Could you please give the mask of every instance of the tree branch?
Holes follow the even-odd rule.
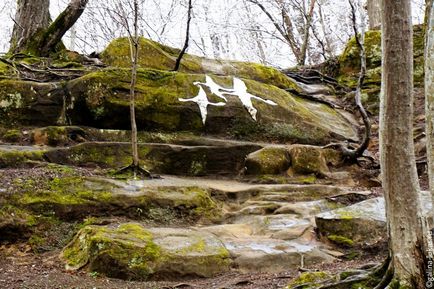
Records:
[[[180,66],[181,61],[189,45],[190,31],[190,25],[192,17],[192,0],[189,0],[188,5],[188,14],[186,32],[186,36],[184,46],[179,55],[177,59],[175,64],[174,71],[178,71]]]

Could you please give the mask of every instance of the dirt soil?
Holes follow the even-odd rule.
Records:
[[[203,279],[188,279],[172,281],[155,281],[141,282],[112,279],[81,271],[72,273],[65,270],[58,258],[59,250],[49,252],[41,254],[34,254],[29,246],[24,243],[0,247],[0,289],[58,289],[62,288],[75,289],[173,289],[177,288],[230,289],[272,289],[283,288],[295,277],[299,274],[298,268],[288,268],[288,271],[276,274],[268,273],[253,273],[245,274],[234,272],[229,272],[213,278]],[[324,271],[335,273],[351,269],[355,269],[370,263],[379,263],[386,257],[376,254],[355,260],[347,261],[341,261],[330,264],[319,265],[308,269],[314,271]]]

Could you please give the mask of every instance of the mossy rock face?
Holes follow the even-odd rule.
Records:
[[[27,238],[31,235],[31,229],[36,223],[36,218],[30,213],[26,211],[11,205],[3,205],[0,209],[0,243],[10,241],[14,241]]]
[[[324,149],[320,147],[305,145],[293,145],[289,148],[289,152],[291,160],[291,168],[293,173],[300,174],[314,174],[322,177],[327,176],[330,172],[328,164],[334,165],[338,164],[341,158],[339,153],[333,150],[329,149]]]
[[[85,140],[85,131],[79,127],[75,127],[69,126],[68,127],[62,126],[50,126],[48,127],[38,128],[33,130],[31,134],[31,142],[36,145],[59,146],[68,144],[72,142],[79,142]]]
[[[15,123],[27,125],[49,125],[56,124],[60,118],[63,106],[63,100],[64,92],[57,84],[51,83],[40,83],[28,81],[5,79],[0,81],[0,116],[1,114],[0,123],[10,126]]]
[[[181,64],[180,71],[191,73],[206,73],[220,75],[232,75],[274,85],[281,88],[299,90],[295,83],[275,68],[269,67],[254,63],[208,59],[188,54],[184,54]],[[143,68],[148,68],[168,71],[172,71],[175,66],[176,60],[181,50],[170,47],[141,37],[139,51],[139,66]],[[119,38],[111,42],[108,46],[101,54],[101,59],[110,66],[125,68],[131,68],[130,45],[128,38]]]
[[[290,164],[290,158],[288,150],[286,147],[267,147],[252,153],[248,155],[245,162],[246,174],[251,175],[268,175],[279,174],[283,172],[289,168]]]
[[[252,144],[211,146],[189,146],[158,144],[141,144],[139,147],[139,155],[143,165],[153,173],[180,175],[200,176],[209,175],[233,175],[238,173],[243,167],[244,160],[246,155],[261,148],[261,146]],[[120,168],[131,164],[131,145],[127,143],[122,143],[86,142],[72,147],[55,149],[47,151],[44,155],[48,161],[60,164],[67,164],[77,166],[84,166],[110,168]]]
[[[136,117],[139,130],[156,130],[168,132],[179,131],[187,131],[199,133],[222,134],[241,139],[269,139],[278,141],[317,144],[327,143],[332,139],[357,139],[357,134],[353,126],[336,111],[325,105],[304,100],[272,85],[265,84],[252,80],[244,79],[249,93],[276,102],[276,106],[253,100],[253,104],[258,111],[257,116],[259,121],[255,122],[237,97],[228,95],[228,101],[225,106],[208,106],[208,115],[204,125],[198,106],[192,102],[180,102],[179,98],[191,98],[197,95],[199,89],[192,83],[198,81],[205,82],[205,75],[167,72],[141,69],[138,74],[136,105]],[[125,129],[129,127],[129,70],[105,70],[89,74],[70,82],[67,87],[74,102],[73,107],[68,113],[73,123],[108,128]],[[224,87],[230,88],[232,84],[232,77],[212,76],[213,80]],[[208,93],[210,101],[218,102],[216,97]]]
[[[102,226],[88,226],[82,229],[71,242],[61,253],[61,257],[66,263],[67,269],[76,270],[86,266],[87,270],[100,273],[109,277],[144,280],[151,278],[156,279],[165,279],[183,276],[211,277],[215,275],[229,270],[230,261],[229,253],[220,241],[212,234],[189,229],[175,229],[155,228],[147,229],[136,223],[127,223],[116,227]]]
[[[5,76],[10,76],[12,73],[10,66],[5,63],[1,61],[0,62],[0,77]]]
[[[20,147],[11,146],[6,149],[0,149],[0,168],[13,168],[32,167],[35,162],[40,162],[44,161],[43,157],[45,152],[44,150],[30,149],[24,149]]]
[[[172,210],[174,215],[179,214],[194,220],[204,220],[217,219],[220,215],[219,206],[211,199],[210,194],[206,189],[195,187],[180,187],[176,188],[166,187],[153,187],[131,192],[131,188],[134,184],[127,181],[117,181],[102,179],[75,177],[67,177],[63,178],[56,178],[38,185],[39,188],[25,187],[16,195],[16,200],[9,201],[19,207],[40,214],[48,216],[55,216],[63,220],[77,220],[91,216],[125,215],[133,219],[138,219],[152,215],[152,211],[160,209]]]
[[[21,131],[17,129],[11,129],[6,131],[0,136],[0,138],[9,143],[14,143],[19,142],[22,138],[23,136]]]
[[[374,198],[356,204],[351,206],[338,209],[320,214],[315,217],[316,225],[321,236],[325,237],[330,241],[335,244],[342,247],[350,247],[355,246],[364,248],[383,247],[386,243],[386,237],[387,235],[384,202],[384,198]]]
[[[362,91],[365,95],[362,101],[372,113],[378,113],[379,107],[379,95],[381,83],[381,59],[382,55],[381,48],[381,30],[374,30],[372,31],[367,31],[365,35],[365,45],[367,68],[364,85]],[[343,84],[353,88],[357,86],[358,75],[360,70],[360,50],[358,49],[354,36],[348,43],[343,53],[339,58],[340,69],[337,78]],[[413,28],[413,45],[414,67],[414,82],[416,86],[422,86],[424,81],[424,32],[423,25],[415,25]]]

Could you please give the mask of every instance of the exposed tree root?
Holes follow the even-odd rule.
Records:
[[[365,128],[363,138],[361,144],[355,149],[350,149],[343,144],[331,144],[325,147],[334,147],[342,152],[345,161],[353,162],[357,162],[357,159],[362,156],[364,152],[368,147],[370,140],[371,128],[371,124],[367,113],[361,101],[361,92],[364,81],[366,74],[366,53],[364,47],[364,30],[362,26],[361,37],[359,37],[359,33],[357,28],[356,13],[356,9],[353,3],[349,0],[349,3],[351,7],[353,28],[357,45],[360,51],[361,64],[361,68],[360,72],[357,86],[355,94],[355,103],[357,108],[361,115],[363,122]],[[363,24],[364,19],[362,19]]]
[[[125,178],[132,177],[135,179],[156,179],[161,178],[161,177],[157,175],[153,176],[150,172],[143,168],[138,165],[131,164],[127,166],[120,169],[114,173],[114,176],[117,177]]]

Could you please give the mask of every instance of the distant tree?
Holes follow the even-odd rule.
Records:
[[[82,14],[89,0],[71,0],[65,10],[52,22],[49,10],[50,0],[18,0],[16,15],[14,20],[15,24],[10,42],[10,53],[30,53],[39,56],[47,56],[51,53],[62,47],[61,39],[64,35],[75,23]]]
[[[259,7],[272,23],[280,35],[280,38],[284,40],[289,46],[293,54],[297,61],[297,65],[306,65],[307,53],[309,46],[310,36],[316,0],[308,0],[306,4],[305,0],[299,1],[294,1],[289,5],[282,0],[271,0],[271,3],[279,9],[280,13],[277,15],[264,5],[264,1],[254,0],[246,0],[249,2],[254,4]],[[296,24],[294,23],[293,18],[290,14],[288,7],[293,7],[298,12],[299,18]]]
[[[380,29],[381,21],[381,0],[367,0],[367,2],[366,6],[368,15],[369,23],[369,29]]]

